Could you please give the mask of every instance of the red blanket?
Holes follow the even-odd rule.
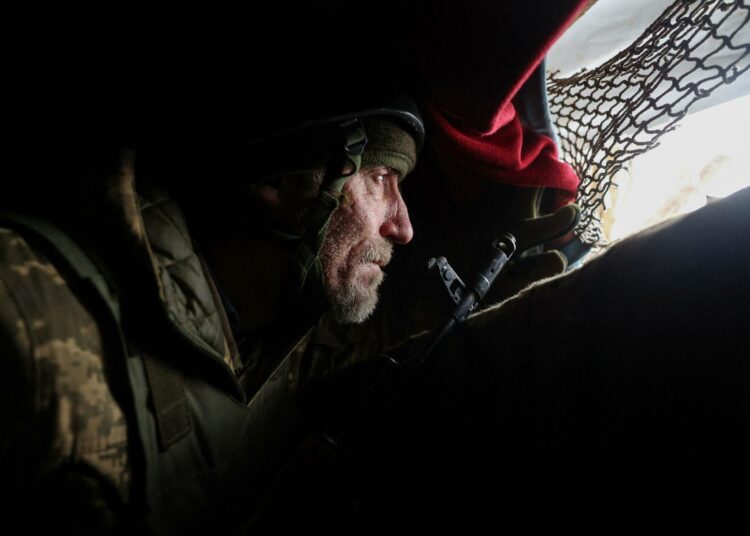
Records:
[[[428,135],[448,176],[453,179],[463,180],[467,177],[486,179],[519,186],[542,186],[561,189],[563,202],[574,199],[579,180],[572,168],[558,159],[557,147],[551,139],[523,126],[514,108],[512,100],[522,85],[541,62],[550,47],[560,36],[587,2],[583,0],[560,0],[554,3],[537,0],[522,2],[474,2],[468,7],[463,3],[462,10],[450,24],[438,28],[434,34],[445,43],[443,51],[432,51],[433,60],[427,67],[427,75],[430,80],[430,95],[423,107],[430,131]]]

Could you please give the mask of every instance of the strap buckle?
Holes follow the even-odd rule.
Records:
[[[342,122],[339,126],[339,130],[343,138],[344,144],[344,149],[347,154],[353,156],[358,156],[362,154],[368,141],[365,131],[359,119],[357,118]]]

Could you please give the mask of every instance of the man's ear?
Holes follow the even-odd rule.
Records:
[[[293,177],[281,176],[253,186],[251,190],[255,199],[261,206],[269,223],[278,228],[289,232],[296,233],[300,231],[300,219],[303,211],[304,203],[303,191],[301,187],[303,183],[299,177]]]
[[[269,208],[279,208],[283,201],[284,195],[275,180],[271,182],[267,182],[257,185],[252,188],[252,193],[257,200]]]
[[[306,206],[317,193],[318,185],[313,177],[283,175],[253,186],[251,190],[252,194],[265,211],[267,218],[278,227],[297,231]]]

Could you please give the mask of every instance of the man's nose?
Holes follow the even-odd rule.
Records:
[[[406,205],[399,191],[397,191],[393,202],[390,206],[386,218],[380,228],[380,235],[396,244],[406,244],[412,240],[414,232],[411,223]]]

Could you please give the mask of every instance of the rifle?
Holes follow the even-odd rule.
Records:
[[[474,311],[490,289],[495,280],[516,250],[516,239],[511,233],[504,233],[501,237],[492,242],[490,255],[484,262],[480,262],[468,285],[461,279],[445,257],[433,258],[428,261],[428,269],[437,274],[455,305],[441,326],[434,330],[420,350],[414,355],[403,360],[396,359],[384,354],[385,364],[357,401],[349,408],[344,417],[328,424],[327,429],[318,431],[329,444],[337,449],[341,448],[342,436],[349,428],[350,423],[361,422],[361,415],[367,413],[367,408],[377,407],[376,399],[380,396],[392,393],[408,383],[429,364],[429,357],[442,340],[467,318]]]
[[[427,268],[438,276],[454,304],[445,321],[429,335],[420,350],[410,357],[400,360],[384,354],[384,364],[358,399],[337,417],[332,418],[306,436],[279,474],[263,506],[259,510],[260,515],[250,525],[255,531],[273,527],[291,504],[302,505],[306,522],[322,513],[313,505],[320,500],[320,481],[331,480],[332,474],[344,475],[351,480],[356,473],[356,446],[348,440],[351,433],[364,423],[370,423],[384,403],[405,387],[431,364],[430,357],[441,341],[468,317],[477,307],[516,250],[516,240],[512,234],[506,233],[491,243],[491,252],[487,259],[477,265],[469,284],[462,280],[444,257],[430,259]],[[359,508],[355,499],[340,489],[335,501],[336,525],[355,515]],[[331,524],[331,519],[325,519],[322,525]],[[333,500],[322,500],[329,505]]]

